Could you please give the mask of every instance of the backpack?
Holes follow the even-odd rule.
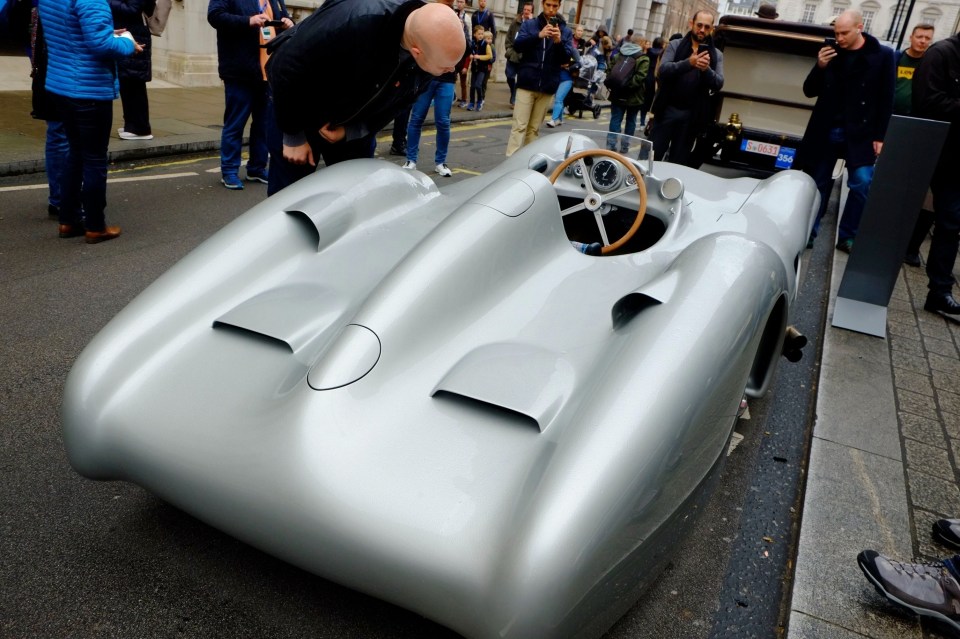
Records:
[[[620,59],[608,73],[604,82],[604,86],[611,90],[623,90],[627,85],[636,68],[637,58],[632,56],[628,56]]]
[[[153,36],[161,36],[165,29],[172,6],[172,0],[156,0],[155,5],[152,12],[148,15],[144,11],[145,22]]]

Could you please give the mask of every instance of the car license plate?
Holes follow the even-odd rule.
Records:
[[[775,167],[779,169],[786,169],[791,168],[796,153],[796,149],[775,144],[762,142],[748,139],[743,139],[741,143],[741,150],[748,152],[771,156],[776,158]]]

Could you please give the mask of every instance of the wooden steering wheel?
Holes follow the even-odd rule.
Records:
[[[602,256],[620,248],[632,238],[640,227],[646,211],[647,203],[647,195],[643,176],[634,164],[616,152],[604,149],[590,149],[575,153],[561,163],[548,178],[553,185],[567,168],[576,162],[579,162],[586,192],[583,202],[561,211],[561,215],[567,215],[583,208],[593,212],[605,245],[601,249]],[[637,214],[630,228],[616,241],[608,243],[605,228],[600,210],[606,200],[621,195],[634,189],[639,191],[640,200]],[[610,158],[627,168],[636,180],[636,186],[631,185],[613,192],[604,194],[597,191],[593,186],[585,158],[594,156]]]

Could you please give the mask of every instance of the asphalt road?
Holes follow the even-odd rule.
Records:
[[[149,166],[115,166],[108,189],[108,221],[125,229],[120,239],[96,246],[56,238],[55,222],[46,218],[46,194],[43,175],[0,179],[0,317],[5,334],[0,351],[0,637],[251,637],[447,637],[455,634],[419,616],[313,576],[228,537],[131,484],[85,480],[70,469],[62,446],[58,413],[65,376],[82,348],[117,311],[187,252],[265,196],[265,186],[251,183],[240,193],[221,188],[216,157],[178,158]],[[781,362],[777,386],[765,400],[750,402],[751,419],[737,425],[745,439],[728,458],[711,499],[659,581],[607,634],[613,638],[778,637],[782,599],[788,593],[799,490],[809,437],[819,331],[822,324],[827,243],[813,253],[801,298],[800,327],[813,341],[800,365]],[[501,162],[509,123],[487,122],[455,128],[448,163],[457,172],[441,184],[468,178]],[[432,135],[424,138],[420,169],[433,169]]]

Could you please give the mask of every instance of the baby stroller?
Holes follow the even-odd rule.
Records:
[[[591,111],[595,119],[600,115],[601,107],[594,104],[591,86],[602,84],[606,74],[598,70],[596,58],[590,55],[583,55],[581,59],[581,64],[578,74],[573,80],[573,89],[569,92],[564,100],[564,105],[571,116],[575,114],[582,119],[583,111]],[[575,89],[585,89],[586,93],[579,93]]]

